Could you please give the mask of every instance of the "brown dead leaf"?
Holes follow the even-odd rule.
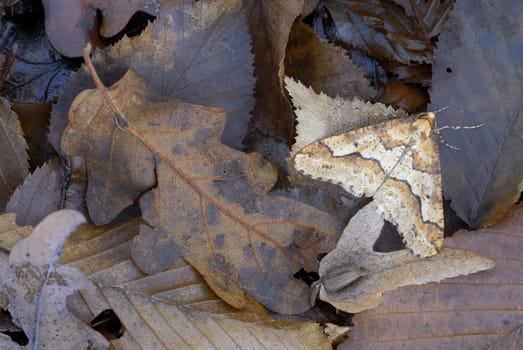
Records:
[[[297,0],[281,1],[277,0],[257,1],[250,0],[251,8],[249,21],[251,34],[253,38],[253,51],[255,55],[255,69],[254,73],[257,78],[255,92],[256,101],[252,115],[252,129],[261,134],[276,138],[279,141],[290,143],[294,130],[294,121],[291,106],[283,88],[285,50],[292,24],[300,14],[304,4],[304,0]]]
[[[512,330],[507,334],[498,338],[496,342],[491,346],[488,347],[488,350],[517,350],[521,348],[523,343],[523,325],[519,325]]]
[[[160,7],[160,0],[140,0],[118,1],[94,0],[71,1],[67,0],[42,0],[46,17],[45,21],[47,34],[54,48],[64,56],[73,57],[77,57],[82,56],[83,48],[87,43],[95,40],[99,42],[99,37],[96,18],[96,11],[100,10],[103,17],[99,30],[101,35],[105,37],[110,37],[115,35],[122,30],[134,13],[138,11],[142,11],[152,15],[157,15]]]
[[[467,251],[447,248],[442,250],[439,254],[429,258],[421,258],[413,255],[406,249],[398,251],[385,253],[373,252],[373,246],[383,229],[384,221],[376,212],[376,205],[371,203],[357,213],[352,219],[339,240],[335,249],[322,259],[319,271],[320,279],[316,284],[321,300],[328,302],[337,308],[350,313],[355,313],[375,307],[381,302],[383,293],[406,285],[436,282],[452,277],[489,269],[494,266],[492,261]]]
[[[19,241],[12,249],[8,262],[0,258],[0,268],[2,272],[2,279],[1,283],[7,295],[9,302],[9,311],[18,324],[23,328],[29,340],[30,345],[35,348],[66,349],[85,349],[89,345],[96,349],[106,348],[107,343],[103,337],[73,316],[66,307],[66,297],[78,290],[84,288],[92,288],[89,281],[75,268],[54,264],[59,259],[61,246],[71,232],[79,225],[86,221],[80,213],[69,210],[65,210],[54,213],[47,217],[35,228],[33,233],[28,237]]]
[[[64,172],[61,165],[60,159],[56,158],[38,168],[26,178],[23,184],[18,187],[9,200],[6,211],[12,213],[16,213],[18,217],[16,221],[18,225],[28,225],[35,226],[45,217],[51,213],[60,209],[62,197],[62,187],[64,184]]]
[[[351,130],[378,123],[390,119],[404,117],[407,115],[402,111],[395,111],[391,108],[379,103],[373,104],[369,102],[365,102],[356,98],[351,100],[338,97],[332,98],[322,93],[318,94],[311,89],[306,87],[301,83],[287,77],[285,79],[286,87],[292,99],[298,123],[296,130],[297,135],[295,143],[292,148],[293,154],[310,144],[323,138]]]
[[[248,31],[246,4],[241,0],[170,0],[162,3],[162,8],[158,18],[137,37],[129,38],[125,37],[113,46],[94,54],[93,59],[100,75],[107,86],[114,84],[130,68],[149,81],[153,87],[164,95],[178,98],[196,104],[219,107],[228,112],[228,120],[221,138],[222,142],[237,149],[243,149],[242,141],[246,134],[251,110],[254,104],[253,93],[255,79],[253,75],[253,57],[250,44],[251,38]],[[94,87],[91,77],[84,71],[73,74],[64,94],[52,114],[50,129],[50,142],[59,149],[61,135],[67,124],[67,114],[73,100],[80,91]]]
[[[83,225],[72,234],[64,245],[60,263],[81,270],[96,285],[96,289],[82,290],[68,301],[73,313],[79,318],[87,322],[102,310],[113,309],[125,327],[124,336],[111,342],[115,348],[130,349],[136,348],[151,349],[193,348],[242,349],[330,349],[330,345],[317,323],[276,321],[268,317],[264,309],[256,308],[240,312],[221,301],[204,282],[200,275],[182,259],[177,259],[168,270],[149,276],[140,271],[130,258],[132,239],[139,232],[140,219],[113,226],[98,227]],[[16,242],[11,237],[21,236],[15,232],[22,229],[14,224],[14,217],[9,227],[4,226],[0,215],[1,234],[0,242],[9,241],[2,248],[11,248]]]
[[[349,339],[340,349],[366,348],[379,349],[409,349],[432,348],[467,349],[482,349],[495,342],[501,336],[523,323],[523,301],[522,278],[523,206],[516,206],[510,219],[503,223],[482,230],[471,232],[459,232],[452,237],[445,239],[445,246],[451,248],[467,249],[492,259],[496,265],[492,270],[468,276],[459,277],[436,284],[406,287],[386,294],[382,303],[378,308],[360,313],[353,318],[354,327]]]
[[[22,182],[29,172],[29,165],[27,159],[27,145],[17,117],[15,113],[11,111],[10,106],[8,101],[0,96],[0,148],[2,151],[0,154],[0,212],[3,212],[10,195],[21,182]]]
[[[300,81],[307,86],[313,88],[316,93],[322,92],[329,96],[350,97],[355,96],[368,99],[373,98],[376,93],[364,76],[364,70],[353,63],[345,50],[330,43],[326,40],[321,38],[308,26],[298,18],[294,23],[291,29],[285,55],[285,75]]]
[[[325,3],[333,17],[337,30],[337,38],[350,47],[356,48],[376,58],[383,60],[395,60],[408,65],[411,61],[418,62],[433,62],[431,39],[439,34],[443,29],[447,21],[453,2],[449,1],[409,1],[408,8],[404,1],[399,1],[405,8],[390,1],[368,1],[326,0]]]
[[[75,140],[102,148],[92,150],[103,154],[110,145],[99,140],[134,137],[134,142],[142,142],[152,152],[141,156],[147,159],[155,156],[158,187],[142,196],[140,203],[144,217],[151,226],[143,226],[133,248],[133,258],[141,269],[149,273],[157,273],[170,266],[176,257],[183,257],[196,267],[217,294],[236,307],[243,307],[247,301],[244,291],[271,309],[284,313],[297,313],[308,309],[308,287],[302,282],[293,279],[292,275],[303,267],[310,270],[316,268],[316,254],[331,250],[342,224],[331,215],[287,198],[266,194],[274,184],[277,175],[275,169],[255,153],[247,154],[229,148],[219,142],[218,137],[225,122],[225,114],[220,110],[187,104],[174,99],[165,99],[133,72],[129,71],[110,91],[111,97],[129,124],[132,135],[114,126],[114,121],[101,96],[96,90],[84,91],[75,101],[74,119],[64,136],[64,149],[73,149]],[[120,154],[123,166],[129,168],[131,173],[137,171],[133,168],[140,158],[122,150]],[[75,125],[76,120],[90,123],[87,129],[92,135]],[[103,124],[106,130],[96,129]],[[323,223],[321,228],[316,227],[318,222]]]

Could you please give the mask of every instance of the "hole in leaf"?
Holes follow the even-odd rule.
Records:
[[[2,325],[2,329],[1,333],[2,333],[10,337],[12,341],[20,345],[24,346],[28,344],[29,340],[21,328],[16,325],[12,322],[12,317],[8,310],[0,309],[0,322]]]
[[[156,17],[141,11],[138,11],[131,17],[127,24],[120,32],[113,36],[108,38],[100,37],[101,41],[105,46],[109,46],[114,44],[120,40],[125,34],[129,37],[133,37],[137,36],[145,30],[149,23],[155,21]],[[98,16],[101,17],[101,12]]]
[[[452,73],[453,72],[451,68],[449,67],[447,67],[446,70],[447,73]]]
[[[116,315],[112,309],[107,309],[103,311],[92,320],[90,324],[91,328],[92,328],[101,333],[106,339],[111,340],[117,339],[122,336],[124,331],[124,327],[117,315]]]
[[[310,286],[311,284],[319,279],[319,275],[317,272],[311,271],[313,272],[308,272],[302,268],[292,276],[294,277],[294,278],[302,281],[306,283],[306,284]]]
[[[405,246],[402,239],[394,225],[387,221],[386,220],[379,237],[376,241],[372,249],[377,252],[390,252],[405,249]]]

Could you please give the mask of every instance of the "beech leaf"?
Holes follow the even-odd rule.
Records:
[[[335,249],[322,259],[319,271],[320,279],[316,286],[319,290],[320,299],[330,303],[338,309],[351,313],[355,313],[375,307],[381,302],[384,292],[396,289],[402,286],[413,284],[423,284],[431,282],[437,282],[447,278],[468,274],[492,268],[495,264],[489,259],[464,250],[445,248],[437,255],[427,258],[416,257],[405,249],[398,251],[383,253],[373,251],[373,246],[380,234],[385,221],[376,212],[376,204],[370,203],[357,213],[351,220],[340,238]]]
[[[523,184],[523,159],[520,154],[523,144],[523,83],[523,66],[519,63],[523,50],[523,27],[518,23],[523,13],[523,4],[517,1],[505,1],[491,2],[483,0],[472,2],[457,2],[446,30],[440,35],[436,57],[431,98],[433,109],[448,105],[452,108],[437,115],[439,126],[484,125],[480,129],[447,131],[443,134],[446,142],[461,149],[457,151],[444,147],[440,147],[443,186],[446,197],[452,201],[451,206],[464,221],[473,227],[494,221],[519,199]]]
[[[295,153],[310,144],[323,138],[377,123],[390,119],[404,117],[407,115],[401,110],[396,111],[392,108],[379,103],[374,104],[363,101],[356,97],[352,99],[347,99],[339,97],[332,98],[322,93],[316,93],[312,88],[308,88],[300,82],[286,76],[285,81],[287,90],[291,96],[298,122],[296,129],[297,136],[295,144],[292,147],[292,152]]]
[[[17,225],[28,225],[35,226],[46,216],[60,208],[62,196],[62,188],[64,184],[64,172],[59,159],[55,158],[37,169],[25,179],[24,183],[18,187],[11,197],[7,205],[7,212],[17,213]]]

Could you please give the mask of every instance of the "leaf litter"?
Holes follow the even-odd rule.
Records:
[[[111,85],[119,81],[125,73],[124,82],[146,80],[136,85],[148,90],[159,92],[155,103],[139,110],[145,118],[142,122],[131,116],[132,124],[124,125],[128,117],[126,106],[122,115],[106,113],[106,107],[100,104],[101,98],[93,91],[82,96],[87,99],[97,101],[100,111],[105,111],[97,120],[107,127],[107,133],[95,128],[96,123],[86,121],[87,135],[75,131],[82,146],[78,153],[88,152],[91,158],[84,163],[81,156],[75,156],[68,160],[62,157],[61,165],[52,169],[57,174],[63,169],[65,174],[59,207],[72,207],[84,210],[87,179],[93,188],[100,187],[93,182],[98,178],[116,176],[109,184],[119,190],[111,191],[87,192],[87,213],[100,211],[93,215],[98,224],[111,221],[124,209],[132,204],[141,206],[144,221],[129,221],[128,216],[119,215],[117,220],[121,222],[121,230],[112,230],[102,226],[88,228],[94,237],[80,228],[63,249],[71,253],[79,252],[82,257],[64,259],[61,263],[78,267],[95,284],[95,288],[86,289],[68,296],[68,301],[72,301],[74,315],[86,325],[101,311],[113,308],[128,328],[121,339],[111,341],[115,346],[124,348],[149,347],[162,348],[174,344],[184,347],[192,347],[205,344],[223,348],[240,347],[247,348],[284,346],[288,348],[320,347],[330,347],[317,324],[294,322],[277,325],[267,317],[266,313],[255,298],[264,293],[278,299],[278,293],[285,292],[285,283],[297,284],[290,272],[277,265],[286,264],[277,259],[271,259],[271,246],[256,240],[245,245],[245,240],[237,242],[227,236],[234,232],[240,232],[246,238],[259,237],[250,233],[244,235],[246,226],[239,225],[240,229],[230,223],[228,213],[243,222],[253,223],[252,218],[264,220],[272,219],[278,210],[285,220],[295,225],[295,219],[308,222],[306,230],[294,230],[291,235],[278,228],[275,236],[272,230],[283,222],[262,226],[268,230],[261,237],[275,243],[276,252],[281,252],[283,247],[293,247],[283,251],[282,255],[291,261],[298,262],[294,267],[301,266],[316,270],[318,266],[315,254],[329,252],[334,246],[334,242],[345,221],[345,215],[339,216],[339,204],[328,203],[320,193],[333,191],[335,186],[318,190],[318,183],[309,188],[297,187],[287,190],[293,197],[329,210],[331,214],[322,213],[319,219],[317,210],[290,198],[278,198],[269,192],[277,176],[274,167],[255,154],[246,154],[226,148],[218,140],[237,149],[244,149],[242,141],[248,131],[259,134],[249,146],[262,150],[264,156],[279,164],[279,182],[286,167],[285,158],[294,134],[295,120],[282,82],[286,72],[310,84],[313,89],[286,82],[287,88],[301,91],[293,99],[296,114],[320,115],[319,123],[312,118],[308,126],[298,124],[298,138],[303,137],[301,146],[296,145],[295,149],[300,149],[315,138],[324,138],[324,134],[345,132],[343,124],[333,120],[346,118],[342,112],[330,122],[330,111],[345,107],[353,111],[347,114],[357,116],[359,110],[365,117],[347,123],[347,128],[358,128],[371,120],[365,121],[368,115],[372,120],[373,104],[368,102],[341,100],[336,94],[346,95],[345,84],[329,78],[331,74],[338,75],[334,62],[345,62],[351,68],[350,58],[343,56],[344,48],[354,47],[347,53],[354,55],[355,42],[339,42],[343,48],[336,48],[319,39],[296,18],[299,14],[316,16],[314,8],[318,2],[307,2],[306,7],[302,1],[283,3],[274,1],[262,2],[251,1],[243,2],[203,1],[163,1],[156,20],[143,34],[144,41],[139,40],[142,36],[131,39],[125,38],[112,47],[96,52],[93,58],[106,84]],[[450,65],[442,61],[446,54],[441,54],[434,38],[444,27],[453,2],[425,1],[396,2],[397,6],[387,2],[375,3],[369,12],[362,11],[359,2],[337,2],[347,10],[341,23],[336,11],[330,6],[313,25],[320,32],[319,26],[328,22],[328,16],[333,15],[343,33],[343,21],[361,16],[366,23],[367,29],[356,21],[364,36],[371,26],[386,34],[390,45],[398,51],[391,53],[398,61],[379,62],[389,74],[386,92],[378,94],[372,101],[391,101],[412,110],[429,102],[426,88],[431,83],[430,64],[413,64],[413,62],[433,61],[432,48],[436,49],[435,61],[443,75],[453,71],[462,56],[450,59]],[[362,259],[347,267],[346,260],[338,260],[334,269],[342,274],[332,274],[333,267],[327,268],[330,259],[320,262],[322,279],[317,283],[324,291],[329,290],[334,303],[347,299],[349,304],[354,293],[350,291],[374,275],[376,284],[369,284],[359,295],[372,295],[375,304],[379,300],[383,284],[378,276],[383,273],[381,268],[368,261],[386,260],[393,256],[401,256],[401,252],[377,253],[369,248],[370,239]],[[155,138],[160,127],[170,133],[174,124],[165,123],[164,117],[154,126],[155,112],[149,114],[149,109],[166,105],[173,102],[169,97],[181,98],[177,106],[185,105],[184,111],[204,119],[199,125],[189,118],[186,122],[198,125],[199,130],[206,130],[204,144],[217,150],[204,151],[201,157],[199,148],[192,139],[173,143],[166,134],[162,140]],[[65,90],[58,86],[59,80],[52,82],[51,96],[59,96],[59,104],[53,107],[50,137],[51,143],[60,151],[60,140],[67,123],[67,113],[73,100],[80,91],[94,86],[86,74],[81,71],[73,74]],[[224,274],[224,256],[244,255],[237,250],[241,245],[260,249],[250,251],[266,258],[258,261],[277,271],[274,277],[269,269],[264,272],[261,264],[255,265],[259,272],[252,275],[262,278],[261,285],[273,288],[252,292],[252,286],[258,285],[240,273]],[[128,144],[119,139],[130,131],[138,142],[147,141],[150,146],[135,159],[142,159],[143,154],[149,152],[154,174],[148,181],[140,182],[140,175],[147,179],[147,166],[133,166],[132,154],[123,150]],[[26,237],[31,232],[15,225],[13,213],[0,218],[0,240],[4,257],[18,240]],[[479,289],[474,284],[459,288],[477,292],[482,289],[488,301],[497,301],[496,307],[513,309],[506,300],[518,301],[517,297],[500,299],[500,295],[515,293],[497,284]],[[30,181],[45,181],[44,171],[37,170],[17,192],[19,209],[33,215],[31,207],[39,201],[31,198]],[[187,197],[194,198],[198,204],[184,208],[185,200],[173,207],[166,198],[172,195],[168,187],[183,185],[184,179],[198,183],[196,187],[188,186]],[[429,292],[441,290],[449,292],[438,298],[451,305],[466,307],[468,301],[478,299],[469,297],[455,299],[449,295],[460,295],[453,291],[452,283],[444,282],[439,284],[429,284],[425,287]],[[282,310],[277,302],[261,298],[262,304],[277,305],[276,309],[283,312],[292,312],[309,307],[306,297],[311,293],[300,280],[299,303]],[[508,275],[507,280],[516,282],[517,260],[508,253],[506,261],[495,258],[496,266],[495,271],[504,270]],[[499,340],[499,344],[517,341],[518,327],[521,323],[517,312],[508,316],[503,333],[513,330],[513,335]],[[32,88],[36,97],[43,91],[45,100],[50,97],[45,89],[36,84],[28,84],[29,89],[15,87],[12,93],[22,92],[22,96],[32,96]],[[367,342],[375,337],[370,333],[357,333],[365,330],[359,322],[349,341]],[[171,218],[169,214],[178,210],[182,213],[201,213],[188,217],[205,218],[194,222],[177,223],[179,217]],[[439,324],[444,324],[456,314],[442,305],[437,307]],[[309,42],[321,49],[315,54],[302,56],[294,54]],[[96,163],[111,154],[116,156],[113,167],[95,169],[104,162]],[[202,241],[188,234],[190,228],[200,225],[199,231],[209,233]],[[423,260],[413,257],[407,257],[414,260],[413,266],[420,269],[433,263],[432,258]],[[71,121],[83,113],[93,114],[78,102],[79,109],[71,108]],[[427,276],[436,279],[448,272],[454,271],[452,267],[441,267]],[[190,156],[186,162],[177,163],[180,159],[173,156],[173,145],[177,147],[177,152],[187,152]],[[497,336],[476,336],[479,345],[492,344]],[[313,243],[314,239],[330,231],[327,241],[321,248]],[[396,335],[409,334],[401,322],[393,321],[398,328],[391,327]],[[107,17],[104,25],[120,27],[128,15],[121,11],[123,22],[113,21]],[[500,199],[496,212],[507,211],[510,200]],[[107,150],[107,145],[119,147],[116,152],[99,153],[96,144]],[[489,322],[496,322],[498,313],[492,313],[478,317]],[[387,303],[389,293],[403,292],[419,287],[402,287],[396,292],[385,292],[383,303]],[[458,336],[448,340],[441,338],[441,344],[456,344],[463,339]],[[496,4],[489,4],[468,12],[474,16]],[[448,82],[442,82],[437,90],[433,88],[432,93],[450,90]],[[473,234],[464,246],[459,247],[477,251],[471,242],[476,242]],[[58,208],[53,204],[36,215],[42,217]],[[2,280],[0,291],[2,307],[6,308],[5,297],[5,287]],[[513,9],[507,18],[518,12],[518,7],[511,6],[508,1],[501,6]],[[517,195],[503,183],[501,193],[511,193],[511,200]],[[276,202],[292,209],[268,210]],[[3,64],[0,78],[7,78],[9,64]],[[306,105],[307,98],[322,103],[314,108]],[[31,166],[43,164],[41,160],[34,159],[34,153],[30,153]],[[380,81],[374,76],[371,85],[381,92]],[[141,75],[126,81],[132,73],[126,73],[130,67]],[[371,35],[365,45],[372,48],[376,44],[371,41],[380,36]],[[374,110],[378,118],[389,118],[389,113],[377,112],[381,107]],[[490,274],[480,273],[470,277],[481,281]],[[413,322],[437,329],[432,321]],[[131,182],[130,187],[118,185],[118,178]],[[404,277],[412,276],[403,272],[397,274],[396,285]],[[343,192],[337,190],[339,203],[346,203]],[[229,113],[228,117],[220,110],[201,106],[222,107]],[[422,299],[418,305],[434,305],[430,300]],[[231,270],[236,271],[247,263],[243,260]],[[315,196],[302,196],[303,190],[319,194]],[[321,33],[331,35],[336,32],[326,27]],[[442,260],[448,263],[453,259],[441,253]],[[361,72],[356,68],[352,77],[361,78]],[[245,307],[242,312],[236,310],[228,304]],[[292,61],[304,68],[293,71]],[[353,234],[352,243],[360,238],[362,233]],[[398,310],[403,310],[405,305],[403,298],[398,305]],[[311,186],[311,182],[305,183],[295,182],[296,186]],[[454,196],[455,206],[464,204],[468,200],[464,198],[460,204]],[[374,52],[378,57],[388,50],[384,40],[384,52]],[[249,111],[255,116],[248,127]],[[118,108],[126,98],[116,99]],[[462,12],[456,11],[453,17],[465,16]],[[6,54],[10,54],[9,48],[13,42],[8,41]],[[227,208],[214,215],[213,209]],[[504,243],[487,243],[494,248]],[[68,146],[73,148],[74,140],[70,137]],[[120,174],[134,170],[127,178]],[[120,122],[121,129],[113,124],[115,119]],[[149,325],[159,325],[148,328],[149,332],[141,333]],[[471,259],[476,258],[466,253],[459,253]],[[181,330],[188,324],[192,326],[185,332]],[[334,106],[324,93],[332,96]],[[193,43],[202,49],[193,51]],[[199,274],[188,262],[193,264],[203,275]],[[367,77],[372,77],[372,70],[367,70]],[[332,228],[325,231],[325,221]],[[439,35],[444,47],[446,38]],[[490,215],[487,210],[479,219]],[[312,60],[309,66],[302,64],[308,60]],[[57,193],[56,188],[50,187],[50,192]],[[96,208],[96,200],[101,202],[100,208]],[[286,329],[283,333],[273,331],[277,329]],[[484,210],[481,203],[477,203],[479,210]],[[204,248],[195,248],[201,241]],[[374,70],[380,69],[373,60]],[[280,100],[280,109],[270,107],[277,105]],[[310,23],[309,18],[304,18],[303,23]],[[176,107],[172,114],[181,113]],[[221,164],[221,156],[228,162]],[[117,194],[115,200],[110,201],[113,194]],[[101,194],[108,198],[94,198]],[[418,345],[427,343],[426,337]],[[370,311],[365,311],[355,316],[364,315]],[[131,96],[140,97],[131,90]],[[14,185],[23,183],[23,177]],[[261,212],[248,211],[262,208]],[[76,127],[83,124],[78,119]],[[511,246],[517,247],[518,243],[512,242]],[[286,277],[280,279],[282,270]],[[269,323],[273,326],[259,328]],[[336,41],[336,37],[330,36],[331,41]],[[200,106],[190,105],[186,102],[195,103]],[[200,185],[201,192],[194,191]],[[38,193],[46,193],[43,187]],[[223,288],[231,280],[235,282]],[[444,166],[442,174],[448,173]],[[303,334],[314,335],[312,339]],[[156,237],[153,232],[162,232]],[[148,275],[144,271],[157,273]],[[145,238],[146,231],[151,239]],[[224,298],[229,304],[223,302],[220,297]],[[389,285],[384,289],[397,287]],[[501,155],[508,151],[503,148]],[[351,77],[346,82],[351,85]],[[88,134],[98,134],[100,138]],[[278,110],[283,113],[270,113]],[[188,176],[175,176],[182,173]],[[50,48],[48,54],[55,52]],[[478,66],[471,63],[470,68]],[[217,90],[222,93],[213,95]],[[192,142],[193,146],[184,147]],[[481,164],[480,158],[475,165]],[[482,97],[486,93],[478,92]],[[163,242],[167,246],[161,249]],[[453,97],[460,95],[454,92]],[[484,208],[490,208],[488,203]],[[182,232],[176,230],[182,227]],[[460,215],[464,218],[463,210]],[[468,122],[458,124],[472,124]],[[40,203],[47,203],[45,199]]]

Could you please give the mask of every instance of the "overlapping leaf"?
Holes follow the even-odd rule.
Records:
[[[140,220],[133,220],[116,226],[97,227],[84,225],[75,232],[64,245],[60,264],[80,270],[95,284],[96,288],[82,290],[69,300],[70,312],[86,322],[103,310],[112,309],[122,322],[125,328],[123,337],[112,341],[112,345],[118,348],[170,349],[175,348],[225,348],[258,349],[294,348],[329,349],[330,345],[320,326],[312,322],[274,321],[261,309],[252,304],[249,310],[242,312],[233,309],[218,298],[204,282],[197,272],[181,259],[177,259],[169,269],[153,276],[146,275],[132,262],[129,249],[133,238],[139,231]],[[0,216],[0,223],[4,229],[0,236],[1,248],[10,249],[22,238],[29,235],[31,228],[15,226],[13,215]]]
[[[135,0],[125,1],[85,0],[79,1],[57,0],[42,0],[46,16],[46,26],[47,34],[55,49],[65,56],[72,57],[82,56],[82,50],[85,44],[96,38],[99,40],[98,30],[102,36],[107,37],[113,36],[122,30],[133,14],[138,11],[143,11],[152,15],[157,15],[160,7],[160,0]],[[96,18],[98,9],[103,16],[102,25],[98,28]]]
[[[170,0],[162,3],[162,9],[157,19],[144,30],[139,37],[124,38],[112,47],[94,55],[93,59],[106,85],[112,85],[130,68],[148,80],[153,87],[163,94],[206,106],[221,107],[228,113],[228,120],[221,140],[228,145],[241,149],[254,101],[252,96],[254,87],[253,64],[245,5],[242,0],[201,0],[196,2],[192,0]],[[84,71],[72,75],[65,94],[60,100],[51,120],[50,135],[51,143],[59,148],[61,134],[67,123],[66,116],[73,99],[80,91],[94,86],[89,76]]]
[[[183,257],[198,269],[212,288],[228,302],[237,307],[244,307],[250,294],[270,309],[285,313],[304,312],[308,307],[308,288],[303,282],[292,279],[292,275],[301,268],[316,269],[316,254],[331,250],[342,224],[326,213],[287,198],[267,195],[276,178],[276,170],[255,154],[246,154],[232,149],[220,143],[218,137],[225,122],[225,114],[220,110],[187,104],[174,99],[164,99],[130,70],[111,90],[111,96],[128,123],[131,133],[117,128],[98,91],[85,91],[76,99],[74,117],[64,137],[64,145],[76,141],[94,144],[90,139],[102,140],[128,137],[144,144],[150,152],[145,158],[155,157],[158,187],[140,199],[143,214],[150,226],[143,226],[133,248],[133,257],[141,269],[150,273],[157,273],[170,266],[177,257]],[[134,166],[142,160],[135,154],[121,151],[118,156],[131,173],[136,172]],[[112,147],[110,143],[98,143],[97,152],[103,153]],[[82,126],[89,120],[87,130]]]
[[[471,130],[458,130],[444,133],[445,141],[461,149],[457,151],[444,147],[440,147],[442,170],[442,178],[445,195],[452,200],[451,206],[463,220],[474,227],[495,219],[504,213],[521,195],[523,179],[523,160],[521,156],[523,127],[523,67],[520,63],[520,58],[523,53],[523,41],[519,40],[523,34],[523,28],[518,24],[523,12],[523,4],[517,1],[501,1],[494,3],[485,0],[478,2],[458,2],[447,27],[440,37],[437,51],[431,102],[434,109],[449,106],[455,107],[438,115],[438,125],[473,125],[484,124],[482,128]]]
[[[0,211],[3,211],[10,195],[23,180],[29,172],[29,167],[26,150],[27,146],[17,117],[15,113],[11,111],[10,106],[8,101],[0,97],[0,147],[3,151],[0,154]]]
[[[523,311],[520,307],[523,303],[522,249],[523,243],[523,209],[520,204],[515,210],[511,218],[504,223],[474,232],[457,232],[454,237],[445,239],[444,247],[458,249],[467,249],[492,259],[496,266],[491,270],[467,276],[458,277],[435,284],[429,284],[422,286],[409,286],[387,293],[381,305],[377,308],[360,313],[353,318],[354,326],[349,341],[340,349],[366,348],[379,349],[457,348],[464,349],[480,349],[485,348],[523,323]],[[510,349],[511,340],[507,338],[504,349]]]

